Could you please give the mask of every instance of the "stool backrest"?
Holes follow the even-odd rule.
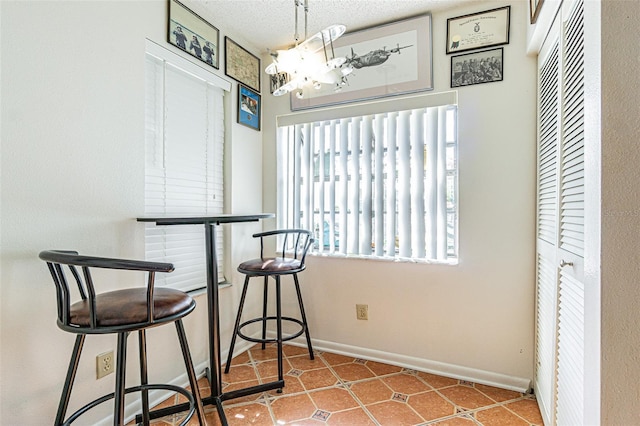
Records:
[[[98,328],[96,313],[96,293],[91,273],[90,268],[98,268],[120,270],[143,271],[148,272],[147,289],[147,321],[152,322],[154,317],[153,312],[154,305],[153,300],[155,272],[170,272],[174,270],[174,266],[170,263],[163,263],[133,260],[98,257],[80,255],[74,251],[47,250],[40,253],[38,257],[46,262],[56,287],[58,320],[64,326],[70,326],[70,310],[72,299],[71,292],[65,270],[70,271],[75,280],[80,298],[88,302],[90,322],[90,328]],[[78,266],[82,271],[82,276],[78,270]]]
[[[253,234],[253,238],[261,238],[261,258],[264,258],[264,247],[265,237],[273,236],[280,237],[281,247],[278,251],[278,255],[283,258],[287,257],[300,260],[301,267],[304,264],[307,252],[314,240],[310,231],[303,229],[280,229]]]

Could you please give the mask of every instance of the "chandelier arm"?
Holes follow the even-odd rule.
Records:
[[[296,47],[297,47],[299,39],[298,24],[298,8],[300,4],[300,0],[294,0],[295,18],[295,31],[294,35],[295,43]]]
[[[308,28],[307,19],[309,7],[308,4],[308,0],[304,0],[305,21],[305,41],[308,37]]]

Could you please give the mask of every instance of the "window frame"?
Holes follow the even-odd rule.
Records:
[[[277,117],[278,132],[277,155],[278,163],[287,153],[282,141],[292,136],[284,133],[288,127],[310,123],[317,125],[324,122],[341,119],[340,123],[353,117],[360,117],[367,115],[387,114],[392,112],[450,106],[457,111],[457,92],[452,91],[435,94],[420,95],[399,99],[388,100],[341,107],[325,110],[292,114]],[[459,260],[459,227],[459,198],[458,179],[459,173],[457,131],[457,113],[454,118],[454,125],[451,129],[447,128],[449,136],[445,142],[446,155],[452,150],[451,158],[445,161],[445,167],[453,165],[453,170],[445,170],[444,180],[454,179],[450,186],[454,194],[452,200],[449,194],[445,194],[446,212],[444,227],[446,251],[448,253],[445,258],[436,256],[426,257],[416,257],[413,253],[409,256],[399,256],[397,252],[393,256],[386,252],[382,255],[374,253],[367,255],[365,250],[337,250],[331,245],[336,243],[330,233],[328,250],[323,250],[324,247],[318,247],[310,253],[311,255],[403,261],[425,263],[434,263],[457,264]],[[313,230],[317,235],[318,231],[316,223],[324,223],[323,228],[327,227],[324,218],[308,222],[302,221],[297,223],[291,211],[303,211],[299,206],[293,206],[291,201],[287,202],[283,193],[287,191],[286,187],[297,184],[286,182],[294,167],[300,166],[288,164],[284,169],[282,164],[278,164],[277,190],[277,198],[278,226],[283,227],[299,225],[303,227],[308,223],[312,223]],[[311,178],[316,184],[319,180],[319,168],[326,170],[333,168],[333,164],[328,164],[315,152],[313,163],[318,165],[311,174]],[[325,158],[330,150],[341,150],[339,141],[335,142],[332,135],[329,149],[325,150]],[[375,167],[369,174],[380,180],[380,171]],[[314,216],[319,214],[318,205],[313,204]],[[334,205],[329,208],[321,207],[325,212],[335,210]],[[335,163],[340,161],[336,153],[332,152]],[[453,227],[454,234],[451,238],[447,229]],[[371,228],[375,227],[375,218],[370,218]],[[372,148],[370,155],[382,155]],[[302,139],[311,140],[310,134],[305,134]],[[307,202],[304,193],[297,198],[303,198],[302,203]],[[340,179],[329,173],[329,179],[336,179]],[[301,177],[299,170],[292,172]],[[330,229],[335,222],[331,220],[329,225]],[[309,196],[313,196],[314,189],[311,189]],[[387,185],[385,176],[382,185]],[[373,242],[376,229],[370,240]],[[349,215],[357,218],[361,215]],[[448,224],[450,216],[453,222]],[[383,233],[387,234],[386,225]],[[323,229],[322,235],[326,234],[326,230]],[[325,174],[325,183],[328,181]],[[378,211],[383,211],[378,206]],[[310,132],[305,128],[304,132]],[[307,152],[301,155],[309,155]],[[367,161],[371,161],[367,156]],[[362,208],[360,203],[358,208]],[[361,179],[357,182],[362,183]]]

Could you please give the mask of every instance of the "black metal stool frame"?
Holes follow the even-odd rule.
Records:
[[[58,317],[57,324],[62,330],[77,334],[55,420],[55,425],[69,425],[80,416],[101,403],[114,399],[114,415],[113,424],[119,426],[124,424],[124,395],[133,392],[141,392],[142,402],[142,423],[148,425],[150,421],[148,390],[162,389],[180,393],[188,399],[189,411],[181,424],[186,424],[196,412],[200,424],[205,424],[204,412],[194,369],[183,324],[181,319],[195,309],[194,301],[186,308],[175,314],[157,319],[154,313],[154,280],[156,272],[170,272],[174,270],[173,264],[165,263],[83,256],[74,251],[59,251],[52,250],[40,252],[39,258],[46,261],[56,287]],[[101,325],[96,304],[96,295],[90,268],[100,268],[148,272],[148,279],[146,291],[147,303],[146,321],[119,325]],[[116,364],[116,391],[89,402],[72,414],[65,420],[72,389],[85,339],[88,334],[113,334],[118,333]],[[191,389],[191,393],[182,387],[166,384],[149,384],[147,370],[146,329],[165,324],[174,321]],[[133,387],[125,388],[125,377],[127,346],[127,338],[131,331],[138,331],[139,339],[139,356],[141,385]],[[72,317],[70,291],[63,267],[67,266],[75,279],[81,300],[88,305],[89,319],[89,326],[74,324]],[[82,269],[83,281],[77,267]]]
[[[305,334],[310,360],[314,359],[312,346],[298,278],[297,274],[306,268],[305,261],[307,252],[314,241],[311,232],[303,229],[282,229],[253,234],[253,238],[260,238],[260,258],[240,264],[237,270],[245,275],[245,279],[236,319],[225,370],[226,375],[229,371],[233,356],[233,352],[237,335],[245,340],[256,343],[261,343],[264,350],[267,343],[277,343],[278,381],[284,381],[282,347],[284,342]],[[263,312],[262,316],[240,323],[250,278],[264,276]],[[281,275],[292,275],[294,281],[301,317],[301,321],[295,318],[282,316],[281,301]],[[265,237],[282,236],[282,250],[278,251],[279,257],[264,257],[264,245]],[[276,287],[276,316],[268,316],[267,312],[268,302],[268,280],[270,276],[275,279]],[[262,322],[262,338],[250,338],[241,332],[242,328],[255,322]],[[282,321],[293,322],[301,326],[299,331],[287,336],[282,335]],[[276,320],[276,339],[266,339],[267,320]],[[293,246],[287,247],[291,235],[293,239]]]

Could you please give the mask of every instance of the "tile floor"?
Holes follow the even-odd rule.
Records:
[[[224,402],[225,412],[230,425],[337,425],[354,426],[377,425],[401,426],[405,425],[498,426],[527,426],[543,424],[535,398],[531,395],[434,375],[376,362],[325,352],[316,352],[315,360],[311,361],[305,348],[284,345],[285,388],[281,394],[271,391]],[[272,346],[263,351],[258,345],[234,358],[229,374],[223,375],[223,388],[227,391],[276,380],[277,372],[276,349]],[[208,405],[205,409],[208,426],[220,426],[215,407]],[[181,416],[159,418],[154,425],[169,425],[180,424]],[[211,393],[206,380],[201,380],[201,392],[205,397]],[[161,405],[172,405],[177,397],[172,397]],[[198,425],[195,417],[188,425]]]

